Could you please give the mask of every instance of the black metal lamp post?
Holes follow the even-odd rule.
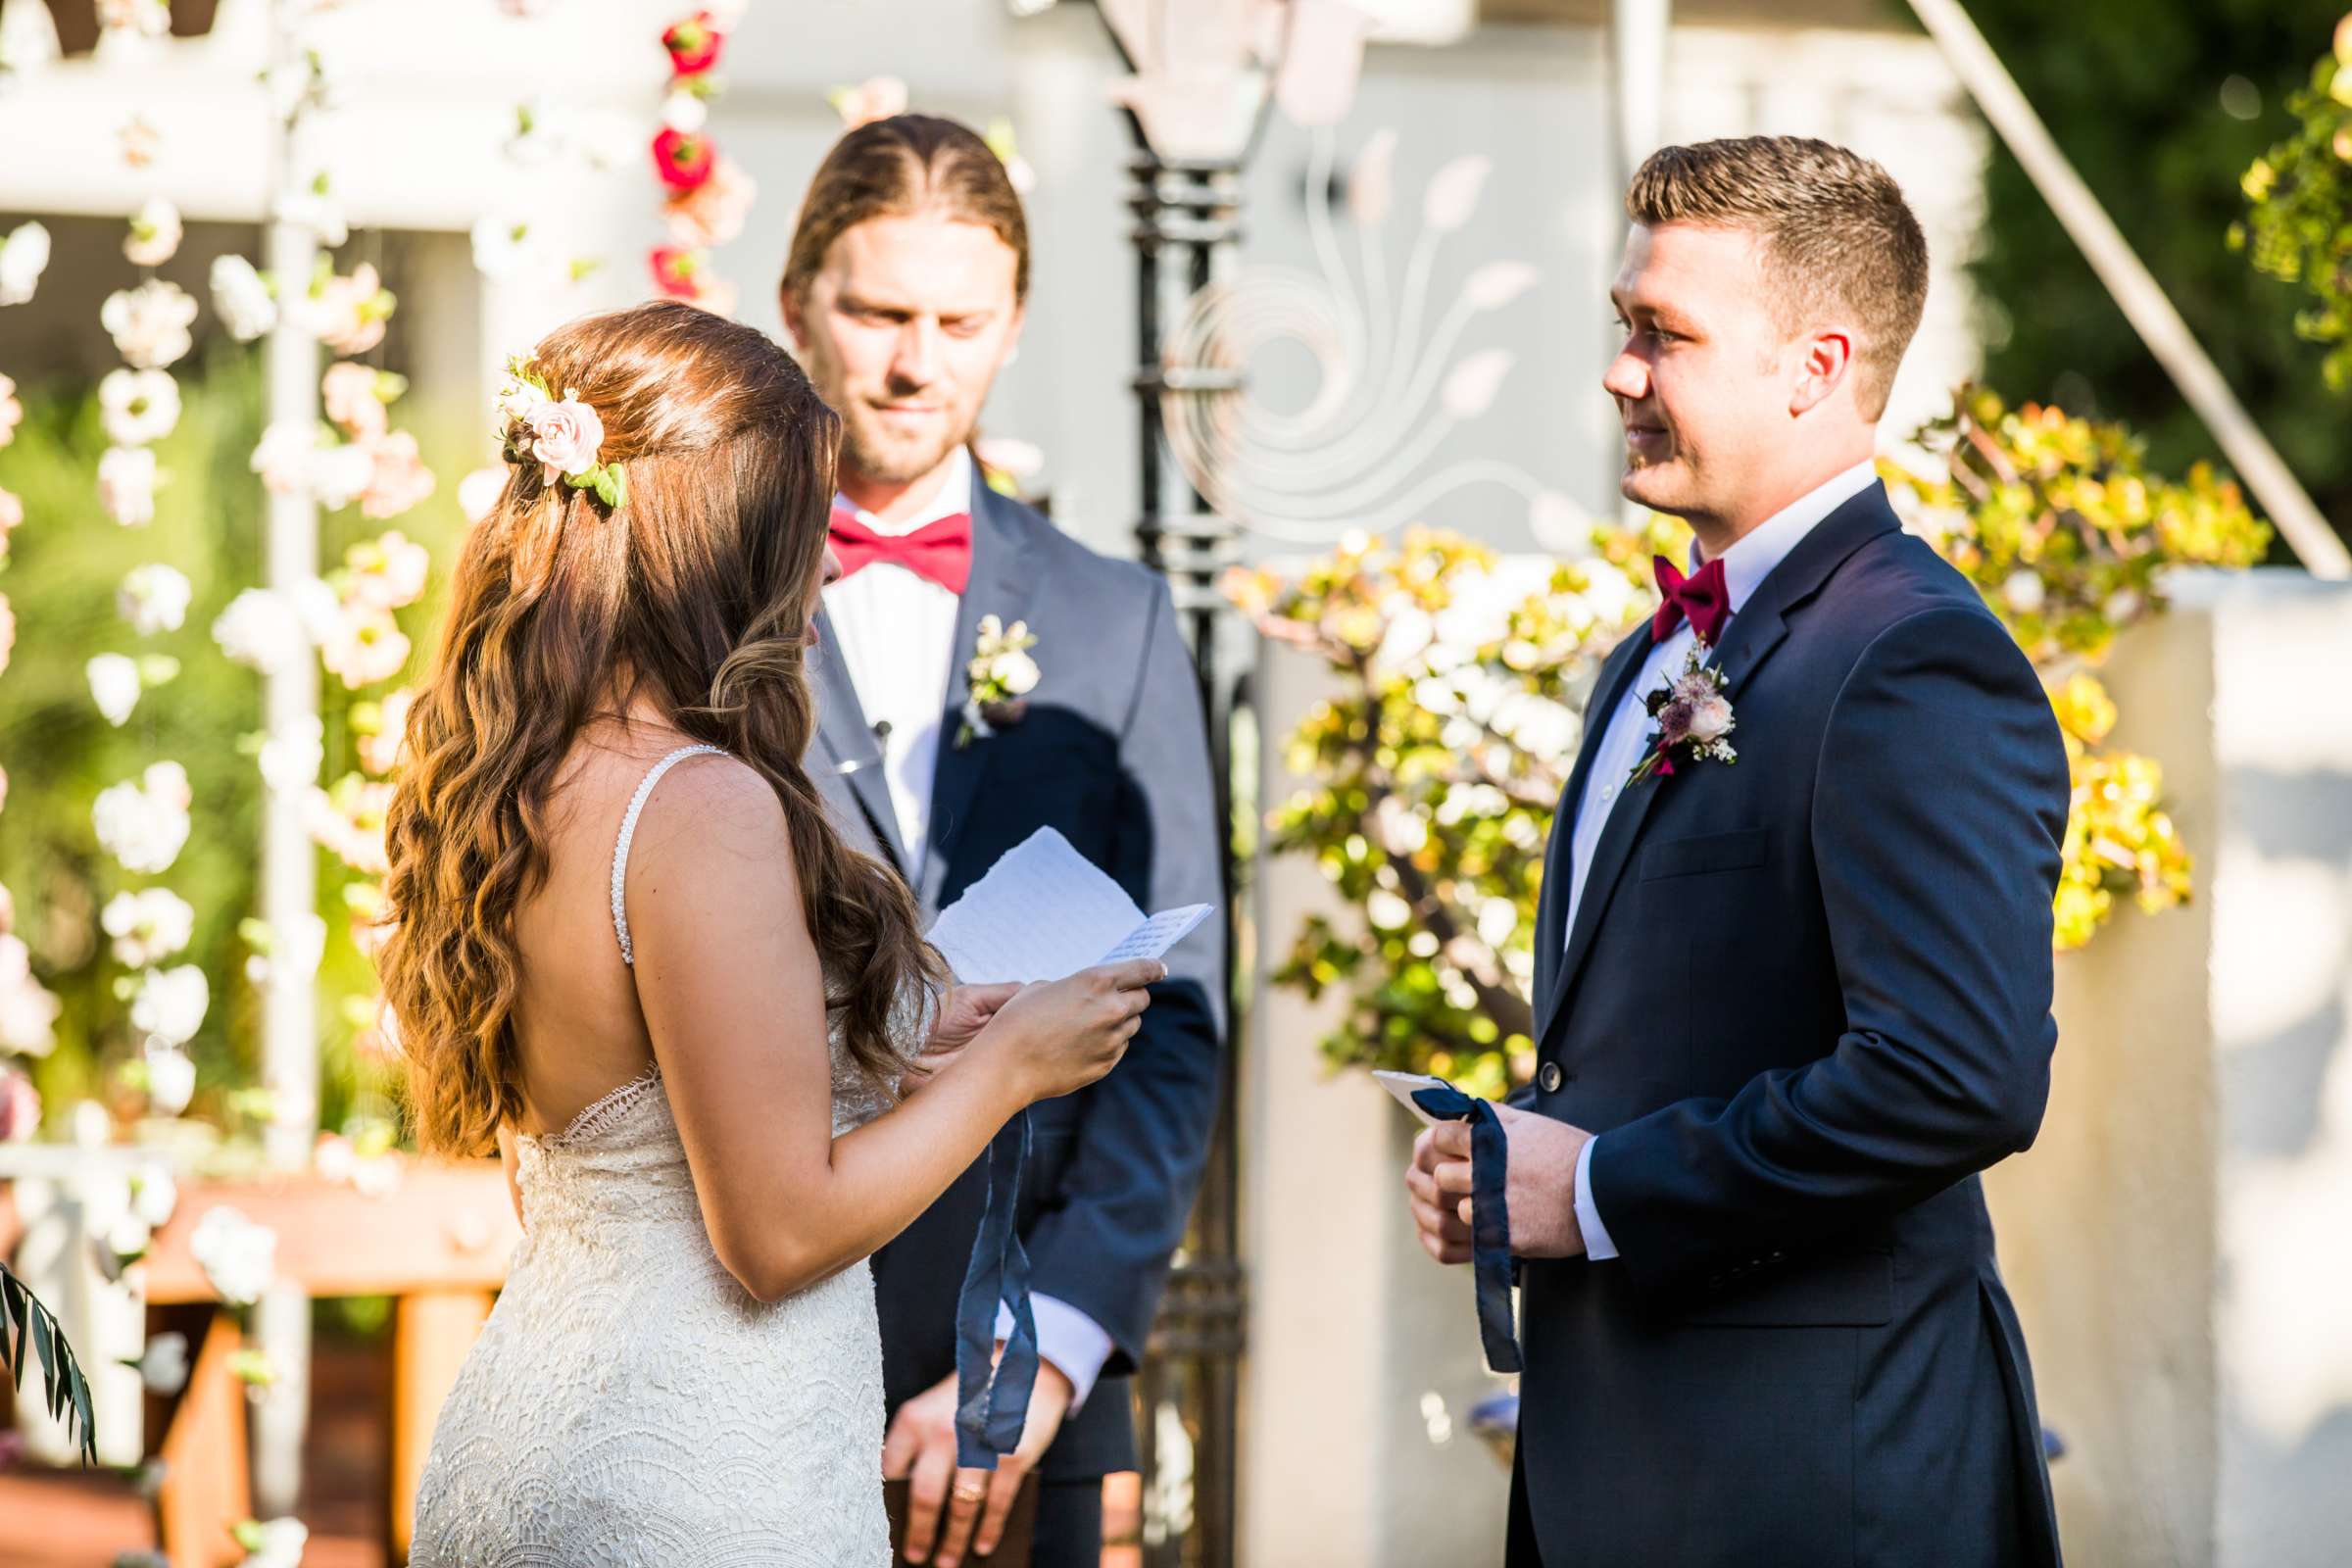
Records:
[[[1164,338],[1168,324],[1230,265],[1240,238],[1241,175],[1272,90],[1269,64],[1253,57],[1249,4],[1220,0],[1187,11],[1180,34],[1160,13],[1178,0],[1130,0],[1102,7],[1105,22],[1132,76],[1119,92],[1136,145],[1129,198],[1137,262],[1137,400],[1141,495],[1136,533],[1141,559],[1165,575],[1193,648],[1207,718],[1219,822],[1230,823],[1230,731],[1236,685],[1219,670],[1219,633],[1226,610],[1218,578],[1240,559],[1240,523],[1215,512],[1184,474],[1169,446],[1163,410],[1169,397],[1232,398],[1245,384],[1239,367],[1171,363]],[[1174,1266],[1138,1388],[1146,1483],[1145,1558],[1154,1568],[1218,1568],[1235,1560],[1239,1429],[1239,1367],[1244,1345],[1246,1273],[1240,1253],[1236,1048],[1229,1045],[1212,1143],[1187,1241]],[[1165,1485],[1173,1456],[1160,1451],[1159,1412],[1173,1404],[1192,1443],[1189,1508],[1170,1506]],[[1234,954],[1233,898],[1237,880],[1229,837],[1222,870],[1230,974]],[[1228,1040],[1241,1039],[1237,1017]]]

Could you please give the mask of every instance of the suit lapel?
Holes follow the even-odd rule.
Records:
[[[1625,638],[1605,662],[1588,704],[1578,757],[1557,808],[1546,858],[1537,935],[1537,992],[1539,1039],[1548,1024],[1566,940],[1566,913],[1573,882],[1575,822],[1606,726],[1606,716],[1621,707],[1651,641],[1645,624]]]
[[[1833,571],[1868,540],[1900,527],[1879,483],[1875,482],[1817,524],[1765,578],[1746,603],[1736,610],[1710,661],[1725,672],[1727,696],[1735,702],[1788,634],[1787,615],[1821,590]],[[1675,777],[1654,775],[1620,796],[1596,847],[1557,977],[1541,1019],[1544,1035],[1564,1015],[1596,932],[1657,799],[1677,782]],[[1642,660],[1637,651],[1608,688],[1609,706],[1597,710],[1603,728]],[[1592,748],[1586,747],[1569,802],[1579,802]]]
[[[817,622],[820,636],[817,700],[819,724],[817,742],[822,778],[845,787],[869,820],[878,841],[886,847],[904,877],[908,874],[909,857],[901,837],[896,812],[889,791],[882,749],[865,718],[858,697],[839,651],[839,642],[828,614],[820,610]]]
[[[944,707],[929,821],[929,844],[917,885],[925,908],[935,908],[948,874],[950,855],[967,824],[977,790],[995,753],[1006,737],[977,738],[959,749],[955,742],[963,725],[962,710],[969,696],[968,666],[982,617],[995,614],[1006,625],[1027,618],[1039,587],[1041,553],[1024,538],[1011,510],[1017,505],[981,482],[975,469],[972,572],[959,605]],[[1040,643],[1040,664],[1051,669],[1055,651]]]

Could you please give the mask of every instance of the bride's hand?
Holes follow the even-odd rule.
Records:
[[[986,985],[966,985],[954,988],[945,996],[921,1054],[908,1063],[901,1077],[901,1097],[912,1094],[956,1059],[994,1016],[1021,988],[1015,983]]]
[[[1029,1102],[1059,1097],[1091,1085],[1117,1064],[1151,1002],[1148,987],[1167,978],[1167,966],[1156,959],[1139,959],[1083,970],[1060,981],[1024,986],[984,1027],[974,1045],[981,1049],[1004,1052]]]

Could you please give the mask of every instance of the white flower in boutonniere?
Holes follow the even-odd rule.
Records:
[[[1701,662],[1707,650],[1703,643],[1693,642],[1683,673],[1644,697],[1644,706],[1659,726],[1651,746],[1629,775],[1629,785],[1653,775],[1674,775],[1678,750],[1687,761],[1714,760],[1729,763],[1737,762],[1737,753],[1726,738],[1735,727],[1736,717],[1730,700],[1724,695],[1725,679],[1720,669]]]
[[[978,624],[974,656],[967,667],[969,694],[961,711],[963,722],[955,743],[959,750],[976,738],[992,738],[1000,726],[1017,723],[1025,714],[1025,697],[1035,688],[1043,673],[1028,652],[1039,641],[1020,620],[1006,628],[999,616],[985,615]]]

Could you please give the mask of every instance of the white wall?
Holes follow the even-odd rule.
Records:
[[[2343,1562],[2352,1524],[2352,1255],[2343,1244],[2352,1207],[2352,697],[2338,679],[2298,680],[2293,671],[2341,670],[2352,659],[2352,588],[2277,570],[2182,578],[2172,614],[2124,640],[2107,674],[2124,718],[2114,739],[2164,763],[2168,804],[2196,860],[2196,903],[2153,918],[2129,910],[2059,968],[2059,1044],[2050,1108],[2037,1145],[1987,1179],[2004,1265],[2034,1355],[2044,1419],[2072,1447],[2052,1473],[2070,1562],[2130,1568],[2166,1564],[2301,1568]]]

